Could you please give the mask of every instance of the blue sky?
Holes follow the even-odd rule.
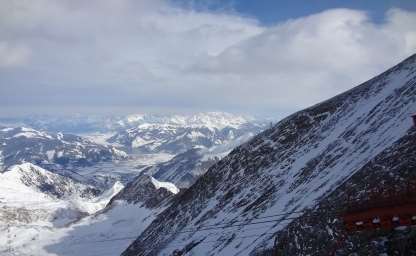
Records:
[[[270,26],[285,20],[297,18],[330,9],[337,8],[348,8],[362,10],[368,12],[372,19],[377,22],[382,22],[386,11],[392,8],[399,8],[414,11],[416,10],[416,1],[412,0],[301,0],[214,0],[171,0],[176,4],[201,10],[224,11],[233,11],[245,16],[253,17],[260,21],[262,24]]]
[[[0,116],[11,116],[31,114],[125,114],[141,112],[173,112],[224,111],[281,118],[295,111],[317,103],[353,87],[371,78],[416,52],[416,18],[415,1],[282,1],[262,0],[250,1],[222,0],[62,0],[18,1],[0,0]]]

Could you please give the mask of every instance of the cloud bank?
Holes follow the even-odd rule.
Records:
[[[182,9],[167,1],[155,0],[54,1],[50,0],[28,1],[0,1],[0,114],[19,114],[44,111],[55,112],[109,112],[113,111],[130,112],[154,110],[184,111],[207,110],[220,110],[269,115],[277,117],[327,98],[359,84],[414,53],[416,49],[416,13],[398,9],[388,10],[383,23],[375,24],[364,11],[346,9],[335,9],[265,27],[255,20],[228,13],[217,13]]]

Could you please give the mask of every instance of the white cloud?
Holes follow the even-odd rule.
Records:
[[[30,55],[30,50],[26,47],[19,45],[15,45],[13,46],[9,43],[4,41],[0,41],[0,68],[8,68],[22,65],[27,63],[29,59]]]
[[[369,19],[367,14],[358,10],[336,9],[266,27],[251,19],[240,17],[235,14],[200,12],[178,8],[163,0],[54,1],[50,0],[28,1],[14,1],[0,0],[0,43],[0,85],[0,102],[7,107],[17,107],[31,109],[35,106],[52,106],[59,112],[60,106],[96,108],[117,106],[131,112],[137,108],[200,109],[219,109],[269,113],[278,115],[315,103],[360,83],[393,65],[414,52],[416,48],[416,14],[398,9],[388,11],[385,23],[376,24]],[[20,94],[23,89],[28,95]]]
[[[364,12],[344,9],[339,9],[328,11],[280,24],[229,48],[217,56],[199,60],[189,72],[195,72],[214,77],[228,77],[239,80],[239,86],[247,89],[247,93],[255,88],[260,89],[264,94],[256,92],[258,98],[252,102],[263,102],[270,106],[293,107],[303,107],[350,88],[374,76],[415,52],[416,46],[415,38],[416,28],[409,24],[416,24],[416,14],[394,9],[388,13],[387,22],[379,25],[372,23]]]

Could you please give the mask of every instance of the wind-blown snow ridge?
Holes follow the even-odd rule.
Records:
[[[164,188],[168,190],[174,194],[175,194],[179,193],[179,189],[172,183],[168,182],[163,182],[159,181],[156,179],[152,177],[151,176],[151,180],[154,185],[157,188],[155,189]]]

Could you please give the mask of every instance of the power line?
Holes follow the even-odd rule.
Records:
[[[185,243],[186,242],[171,243],[169,244],[179,246],[183,245],[187,245],[193,242],[198,243],[196,244],[209,243],[214,243],[228,241],[232,238],[233,239],[241,239],[257,237],[261,237],[267,235],[275,235],[275,233],[264,233],[260,234],[251,235],[243,236],[237,236],[231,237],[227,239],[223,239],[209,240],[205,241],[204,239],[207,238],[199,238],[202,240],[198,241],[194,241]],[[112,241],[128,240],[135,239],[138,237],[136,236],[126,236],[128,237],[123,237],[112,239],[106,239],[93,241],[74,243],[72,243],[72,245],[83,244],[94,243],[98,243]],[[95,256],[97,254],[91,254],[91,256]],[[101,251],[99,255],[102,255]]]
[[[174,234],[196,232],[223,229],[234,227],[241,227],[264,224],[271,223],[281,222],[286,220],[290,220],[302,218],[310,218],[315,215],[318,215],[318,213],[311,213],[307,216],[299,216],[289,217],[289,215],[306,213],[310,211],[322,209],[330,209],[333,207],[327,206],[322,206],[317,209],[307,209],[299,211],[294,211],[277,214],[262,216],[252,217],[249,219],[231,221],[224,223],[220,223],[200,226],[196,228],[192,229],[185,229],[181,231],[177,232],[168,232],[164,234]],[[137,239],[138,235],[136,236],[130,236],[99,240],[73,243],[73,245],[79,244],[92,243],[99,243],[113,241],[117,241]],[[259,235],[241,236],[236,236],[232,237],[233,239],[240,238],[242,239],[252,237],[258,237],[263,236],[268,234],[273,235],[277,233],[263,233]],[[218,239],[211,241],[201,241],[198,243],[205,243],[227,241],[230,239]],[[331,214],[329,215],[334,216],[337,211],[332,210],[330,211],[326,211],[326,215]],[[274,217],[283,217],[277,219],[267,220],[263,219],[273,218]],[[264,221],[249,222],[254,220],[264,220]],[[224,233],[223,232],[222,236],[229,235]],[[205,236],[215,235],[212,233]],[[245,229],[244,231],[249,231],[249,229]],[[266,226],[261,228],[267,228]],[[356,201],[353,200],[349,202]]]
[[[259,217],[253,217],[250,219],[243,220],[231,221],[225,223],[221,223],[209,225],[205,225],[199,226],[194,229],[186,229],[175,233],[186,233],[203,230],[208,230],[212,229],[225,228],[239,226],[244,226],[258,224],[268,223],[301,218],[311,218],[314,216],[320,216],[320,213],[311,213],[306,216],[301,215],[294,217],[286,217],[277,219],[258,222],[248,222],[254,220],[265,219],[274,217],[285,216],[301,213],[307,213],[313,209],[304,209],[306,210],[287,212],[279,214],[270,215]],[[331,216],[336,216],[340,211],[335,210],[326,211],[327,214],[332,212]],[[330,207],[321,207],[318,209],[330,209]],[[238,223],[243,222],[242,225]]]
[[[233,239],[242,239],[246,238],[261,237],[265,235],[274,235],[277,233],[267,233],[267,232],[265,233],[252,235],[242,236],[237,236],[231,237],[227,239],[218,239],[209,241],[205,241],[203,240],[198,243],[212,243],[219,242],[228,241],[232,238]],[[190,243],[181,243],[182,245],[186,245]],[[173,244],[177,245],[181,245],[179,244],[173,243]],[[225,233],[224,235],[226,235]]]
[[[186,229],[182,231],[176,232],[169,232],[164,234],[173,234],[188,233],[214,230],[230,228],[235,227],[242,227],[263,224],[281,222],[286,220],[290,220],[309,217],[310,216],[303,217],[305,216],[287,217],[277,219],[246,223],[238,223],[241,222],[245,222],[260,219],[264,219],[274,217],[283,216],[300,213],[305,213],[310,209],[305,209],[307,210],[287,212],[278,214],[270,215],[259,217],[253,217],[250,219],[235,221],[231,221],[227,223],[223,223],[201,226],[194,229]],[[96,243],[113,241],[126,240],[136,239],[139,235],[135,236],[121,237],[109,239],[91,241],[79,242],[80,243]],[[250,230],[259,230],[259,228],[255,229]],[[251,229],[246,229],[247,232]],[[268,228],[264,226],[263,228]],[[79,243],[74,243],[77,244]]]
[[[235,227],[247,226],[260,224],[271,223],[280,222],[285,220],[289,220],[296,219],[300,218],[300,216],[296,217],[291,217],[278,219],[266,221],[255,222],[240,224],[231,224],[220,226],[211,227],[200,229],[190,230],[186,230],[178,232],[174,233],[176,234],[181,233],[187,233],[203,231],[211,230],[228,228]]]
[[[312,213],[313,209],[306,209],[304,210],[288,212],[277,214],[258,217],[253,217],[249,219],[242,220],[230,221],[227,223],[220,223],[208,225],[202,225],[197,228],[193,229],[186,229],[175,233],[185,233],[201,231],[221,228],[225,228],[239,226],[251,225],[258,224],[267,223],[286,220],[301,218],[312,218],[313,216],[320,215],[319,213]],[[274,217],[285,216],[300,213],[307,213],[310,212],[307,216],[300,216],[288,218],[283,218],[275,220],[251,223],[241,224],[237,224],[237,223],[250,221],[260,219],[265,219]],[[330,211],[326,211],[326,216],[329,213],[333,213],[330,215],[334,216],[343,211],[333,209],[335,208],[329,205],[327,206],[321,206],[314,210],[323,209],[330,209]],[[359,199],[361,198],[356,198],[356,200],[348,200],[348,203],[361,203],[364,201]],[[345,194],[351,194],[353,189],[346,188]],[[245,177],[239,180],[244,180],[248,177]]]
[[[253,217],[242,220],[238,220],[232,221],[234,220],[229,221],[228,223],[232,224],[236,223],[237,222],[243,222],[250,221],[256,219],[265,219],[275,217],[283,216],[296,213],[304,213],[308,211],[306,210],[301,210],[303,211],[299,211],[287,212],[279,214],[269,215],[258,217]],[[208,225],[198,226],[200,227],[209,227],[213,226],[226,225],[227,223],[219,223],[215,224]]]
[[[280,222],[286,220],[299,218],[301,216],[297,216],[297,217],[286,218],[282,218],[273,220],[263,221],[258,222],[246,223],[236,224],[236,222],[229,223],[225,223],[218,225],[201,226],[204,228],[199,227],[195,229],[191,230],[186,230],[178,232],[171,232],[170,234],[186,233],[193,232],[222,229],[226,228],[237,227],[256,225],[269,223]],[[120,237],[116,238],[99,240],[74,243],[75,244],[93,243],[97,243],[113,241],[114,241],[137,239],[138,235],[134,236]],[[295,211],[291,212],[287,212],[285,213],[266,216],[260,217],[255,217],[249,220],[242,220],[237,222],[240,222],[245,221],[243,222],[249,221],[255,219],[263,219],[272,217],[277,216],[282,216],[287,215],[293,213],[297,213],[304,212],[306,211]],[[264,228],[268,228],[266,227],[261,227]]]
[[[82,244],[99,243],[113,241],[119,241],[135,239],[139,236],[128,236],[126,237],[122,237],[110,239],[106,239],[90,241],[86,241],[82,242],[72,243],[72,245]],[[273,235],[277,233],[269,233],[265,232],[267,233],[255,234],[257,235],[240,236],[236,236],[232,238],[234,239],[239,238],[241,239],[253,237],[258,237],[266,235]],[[216,239],[218,240],[206,241],[200,241],[199,243],[215,242],[222,241],[227,241],[230,239]],[[179,243],[185,245],[190,243]],[[180,245],[176,243],[172,243],[178,245]],[[204,239],[206,238],[202,238],[200,239]],[[227,234],[222,234],[225,235]]]
[[[290,220],[302,218],[307,218],[311,217],[310,215],[306,216],[287,217],[283,217],[278,219],[269,220],[247,223],[235,224],[238,222],[244,222],[254,220],[260,220],[268,218],[308,212],[311,209],[305,209],[307,210],[287,212],[279,214],[270,215],[258,217],[254,217],[250,219],[237,221],[226,223],[210,225],[201,226],[197,228],[190,230],[185,230],[178,232],[172,232],[171,234],[185,233],[194,232],[214,230],[229,228],[234,227],[241,227],[271,223],[281,222],[286,220]],[[204,243],[216,243],[225,241],[229,241],[231,239],[242,239],[256,237],[261,237],[267,235],[276,235],[277,231],[274,233],[270,233],[266,232],[261,234],[242,236],[232,236],[232,235],[236,233],[226,233],[218,234],[220,237],[230,235],[233,237],[227,239],[203,240],[207,237],[214,235],[213,233],[208,234],[200,241],[196,243],[194,239],[192,242],[184,243],[178,243],[172,242],[168,245],[187,245],[193,242],[197,244]],[[119,237],[115,238],[91,241],[79,242],[73,243],[73,245],[81,244],[96,243],[100,243],[114,241],[132,240],[137,239],[139,235],[134,236]],[[257,230],[264,229],[268,226],[263,226],[260,228],[246,229],[243,231]],[[336,211],[328,211],[325,213],[335,213]],[[322,207],[319,209],[326,209],[330,207]],[[329,215],[333,216],[336,214],[331,214]]]
[[[107,239],[97,240],[91,241],[87,241],[75,243],[73,244],[80,244],[97,243],[113,241],[128,240],[133,239],[137,239],[138,235],[135,236],[130,236],[122,237]],[[265,221],[261,222],[251,223],[236,225],[234,226],[245,226],[261,224],[274,222],[292,219],[294,219],[297,217],[293,217],[291,218],[284,218],[277,220],[269,221]],[[207,229],[203,229],[193,230],[195,231],[199,231],[212,230],[219,229],[219,227],[215,228]],[[169,234],[187,233],[185,232],[173,232]],[[233,227],[230,225],[226,227]]]
[[[231,221],[224,223],[219,223],[215,224],[198,226],[198,228],[213,227],[221,227],[235,224],[241,222],[245,222],[260,219],[265,219],[274,217],[285,216],[293,214],[302,213],[306,213],[310,210],[307,209],[305,210],[297,211],[287,212],[279,214],[270,215],[258,217],[253,217],[249,219],[241,220]],[[296,216],[298,217],[293,217],[295,218],[299,218],[302,216]],[[192,230],[193,229],[189,229],[190,233]],[[316,213],[312,215],[317,215]],[[275,220],[273,221],[277,221],[279,220]],[[189,230],[185,230],[183,231],[187,231]]]
[[[176,232],[169,232],[164,234],[173,234],[186,233],[203,231],[212,230],[223,229],[225,228],[238,227],[256,225],[261,224],[272,223],[281,222],[287,220],[291,220],[295,219],[302,218],[302,216],[299,216],[295,217],[289,217],[272,220],[255,222],[250,223],[238,224],[232,224],[201,229],[200,228],[192,230],[188,230]],[[86,243],[97,243],[113,241],[125,240],[136,239],[139,235],[135,236],[133,236],[121,237],[109,239],[97,240],[92,241],[78,242],[83,244]],[[289,212],[285,214],[290,214]],[[267,227],[262,227],[265,228]],[[265,234],[267,233],[262,233]]]

